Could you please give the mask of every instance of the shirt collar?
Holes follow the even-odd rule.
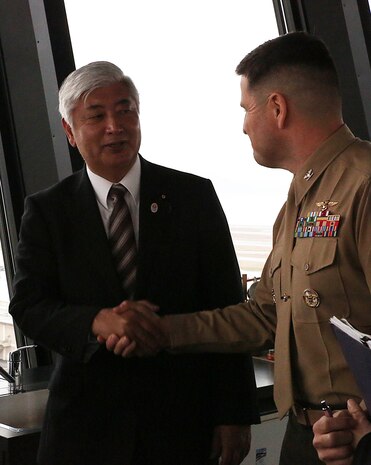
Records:
[[[120,184],[124,185],[133,198],[137,206],[139,204],[140,196],[140,187],[141,165],[139,156],[138,155],[134,164],[128,173],[120,180]],[[113,183],[102,177],[94,173],[86,166],[88,176],[96,195],[97,200],[104,208],[108,209],[107,199],[108,193]]]
[[[295,175],[293,181],[294,184],[295,202],[298,206],[306,194],[328,166],[331,162],[351,144],[356,140],[355,137],[347,126],[343,125],[337,130],[309,157],[301,168]]]

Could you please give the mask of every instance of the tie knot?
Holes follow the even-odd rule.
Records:
[[[113,184],[110,189],[109,192],[109,197],[115,202],[119,199],[123,199],[127,191],[127,188],[121,184]]]

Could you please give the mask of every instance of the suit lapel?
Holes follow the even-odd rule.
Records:
[[[71,216],[71,222],[75,230],[77,238],[82,238],[81,243],[81,259],[87,261],[91,268],[91,272],[95,275],[100,277],[101,283],[109,283],[109,291],[113,293],[122,294],[117,274],[111,257],[111,253],[93,189],[87,175],[84,169],[78,179],[76,185],[76,189],[71,197],[71,206],[68,210]],[[91,282],[97,282],[96,278]]]
[[[171,178],[166,173],[166,169],[148,162],[141,157],[140,205],[139,220],[139,237],[138,258],[137,281],[137,295],[141,296],[146,287],[146,283],[151,273],[153,261],[158,259],[157,257],[161,256],[161,250],[171,243],[173,200],[174,191],[171,187]]]
[[[174,190],[170,185],[175,181],[167,174],[167,170],[159,166],[146,161],[141,157],[140,205],[139,222],[138,265],[135,298],[145,295],[146,284],[150,277],[154,261],[161,257],[163,248],[172,245],[172,213],[174,201]],[[81,237],[81,259],[88,261],[91,267],[91,272],[104,282],[110,283],[110,291],[121,298],[123,294],[112,259],[111,254],[103,224],[97,204],[94,191],[84,169],[76,175],[75,189],[69,199],[70,203],[69,213],[72,224],[76,232],[76,237]]]

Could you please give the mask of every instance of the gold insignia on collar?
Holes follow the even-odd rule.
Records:
[[[327,200],[326,201],[320,202],[316,202],[316,205],[321,208],[321,211],[325,211],[327,210],[331,207],[335,206],[340,202]]]

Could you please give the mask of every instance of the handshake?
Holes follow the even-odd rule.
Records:
[[[147,301],[143,300],[141,301],[124,301],[116,307],[110,308],[105,308],[99,311],[94,320],[92,326],[92,331],[100,344],[105,344],[107,349],[115,354],[125,357],[134,356],[151,356],[170,346],[170,338],[166,323],[166,318],[159,317],[156,313],[159,307]]]

